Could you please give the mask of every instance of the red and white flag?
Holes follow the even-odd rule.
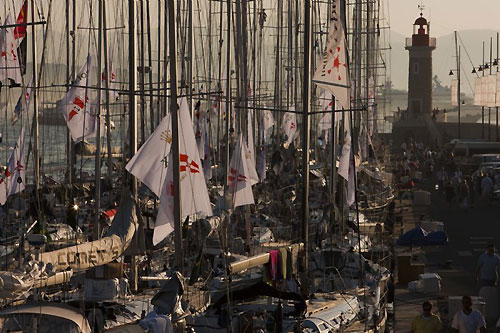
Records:
[[[208,216],[212,215],[212,210],[197,146],[187,101],[185,97],[180,100],[179,116],[180,174],[180,193],[181,215],[183,219],[188,216],[193,214],[200,213]],[[161,188],[160,203],[153,236],[153,244],[155,245],[159,243],[174,230],[174,215],[173,211],[174,205],[173,164],[168,162],[166,178]],[[170,161],[172,158],[170,151]]]
[[[287,136],[287,140],[285,144],[285,148],[288,148],[291,143],[298,137],[299,133],[299,132],[297,128],[297,124],[296,113],[294,112],[286,112],[283,117],[282,124],[282,129]],[[291,106],[290,111],[294,111],[296,110],[292,107]]]
[[[160,198],[162,186],[166,177],[168,161],[170,154],[172,140],[171,119],[171,115],[167,114],[152,134],[131,159],[126,166],[126,170],[132,174],[149,188],[154,193]]]
[[[21,71],[15,38],[14,32],[15,28],[13,27],[0,29],[0,81],[3,81],[7,79],[12,79],[15,83],[22,84],[22,78]],[[14,23],[12,19],[10,13],[6,18],[5,25],[13,25]]]
[[[23,126],[19,137],[9,159],[3,179],[0,179],[0,205],[4,205],[7,199],[7,197],[21,192],[25,189],[25,167],[24,146],[25,130]]]
[[[320,97],[320,102],[322,107],[322,111],[325,112],[320,120],[318,124],[318,130],[323,131],[331,129],[332,125],[332,113],[327,111],[332,111],[332,107],[333,103],[332,96],[331,92],[327,91],[323,91]],[[340,121],[341,113],[337,113],[335,119],[335,126]],[[336,99],[335,104],[335,110],[341,110],[343,106],[341,106]]]
[[[90,89],[87,88],[90,82],[89,79],[91,77],[92,61],[89,54],[86,62],[81,68],[73,85],[62,99],[57,102],[57,106],[61,111],[69,129],[73,140],[76,143],[88,138],[97,136],[97,123],[98,119],[97,115],[96,104],[92,105],[89,102]],[[104,117],[101,120],[101,137],[104,132],[105,126]]]
[[[349,89],[350,85],[348,74],[347,61],[347,45],[342,22],[340,16],[340,0],[335,0],[332,5],[332,10],[330,15],[330,19],[327,44],[322,56],[320,64],[313,77],[313,81],[322,88],[330,91],[344,108],[349,109],[350,105]]]
[[[247,146],[243,137],[241,134],[238,142],[235,147],[230,161],[228,179],[228,195],[232,202],[231,207],[234,208],[244,205],[254,204],[254,199],[251,185],[252,183],[245,153],[247,150]]]
[[[113,59],[112,47],[110,47],[108,51],[108,74],[109,76],[108,81],[109,95],[110,102],[115,101],[119,99],[119,91],[118,93],[119,86],[117,82],[116,74],[113,67],[113,62],[112,57]],[[106,73],[103,71],[101,75],[102,87],[105,87]],[[103,89],[101,97],[102,95],[102,97],[103,102],[105,99],[105,92]]]

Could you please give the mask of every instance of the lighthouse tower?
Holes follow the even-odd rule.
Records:
[[[430,24],[421,13],[419,18],[417,18],[413,26],[413,34],[411,38],[406,38],[405,49],[409,51],[409,66],[408,89],[408,116],[411,118],[424,118],[431,115],[432,107],[432,52],[436,46],[436,39],[429,36]]]

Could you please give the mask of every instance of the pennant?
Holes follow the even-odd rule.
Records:
[[[108,94],[110,101],[115,101],[119,100],[119,84],[117,83],[117,79],[116,74],[113,67],[113,56],[112,52],[113,48],[109,46],[108,55],[108,73],[109,77],[108,84],[109,91]],[[102,87],[105,87],[106,73],[102,71],[101,77]],[[101,95],[104,102],[106,96],[105,95],[107,91],[103,90]]]
[[[296,113],[294,112],[286,112],[283,117],[282,124],[282,129],[287,136],[287,140],[285,143],[285,148],[288,148],[291,143],[298,137],[299,132],[297,128]],[[294,107],[290,108],[291,111],[295,111]]]
[[[0,81],[4,81],[6,79],[10,79],[18,84],[22,84],[22,79],[17,50],[14,34],[14,28],[12,27],[10,28],[6,28],[0,29]],[[10,13],[5,20],[5,25],[13,25],[12,19]]]
[[[19,13],[17,17],[16,24],[26,24],[27,22],[28,6],[28,0],[25,0],[23,5],[21,8]],[[26,37],[27,33],[27,26],[16,26],[14,29],[14,39],[18,39]]]
[[[180,190],[181,218],[183,219],[190,215],[197,213],[204,214],[208,216],[212,215],[212,210],[210,202],[197,146],[191,118],[186,98],[180,99],[179,116],[179,126]],[[173,167],[172,163],[168,163],[166,178],[162,186],[160,198],[160,204],[154,230],[153,239],[153,244],[156,245],[160,242],[174,230],[174,196]],[[169,159],[172,159],[171,151]]]
[[[171,119],[171,115],[167,114],[152,134],[136,153],[126,166],[126,170],[133,175],[149,188],[154,193],[159,197],[161,196],[161,191],[167,172],[168,159],[170,154],[172,140]]]
[[[347,59],[347,45],[340,16],[340,0],[335,0],[332,5],[332,10],[330,15],[330,19],[327,43],[320,64],[313,77],[313,81],[322,88],[331,92],[345,109],[350,109],[349,89],[350,85],[348,76]]]
[[[248,144],[246,156],[249,173],[250,180],[252,185],[253,185],[259,182],[259,178],[256,169],[255,149],[254,145],[253,134],[253,128],[252,124],[253,114],[253,110],[249,110],[247,114],[247,130]]]
[[[266,180],[266,172],[267,174],[266,165],[266,149],[265,145],[263,145],[260,150],[258,156],[258,167],[257,165],[258,170],[257,170],[261,180],[262,182],[265,178]]]
[[[97,124],[98,118],[96,115],[96,105],[89,102],[89,95],[90,91],[86,88],[89,84],[88,78],[91,77],[92,62],[89,54],[85,64],[81,67],[73,86],[69,89],[65,96],[61,100],[56,103],[57,107],[61,111],[69,129],[73,140],[76,143],[88,138],[97,136]],[[104,132],[104,118],[101,121],[101,136]]]
[[[25,75],[26,71],[26,64],[27,42],[27,38],[25,38],[27,34],[27,26],[16,26],[14,29],[14,38],[21,41],[18,48],[17,47],[17,52],[19,59],[20,70],[22,75]],[[28,7],[28,2],[29,1],[25,0],[23,6],[22,6],[17,18],[16,23],[17,24],[27,23]]]
[[[269,128],[270,130],[275,124],[274,118],[271,111],[269,110],[265,110],[264,109],[262,119],[263,117],[263,132],[262,130],[263,136],[263,140],[261,141],[266,142],[267,140]]]
[[[254,204],[254,199],[251,184],[250,173],[248,169],[247,160],[245,156],[246,144],[242,135],[241,134],[239,140],[234,149],[229,166],[228,183],[228,195],[232,202],[231,208],[235,208],[239,206]]]
[[[27,113],[29,109],[30,104],[31,94],[33,84],[33,80],[31,79],[29,85],[23,88],[23,91],[19,98],[14,110],[14,113],[11,120],[12,124],[15,124],[20,117],[21,117],[23,113]]]
[[[348,181],[349,179],[349,165],[351,158],[350,159],[351,153],[351,136],[349,128],[348,114],[344,116],[344,140],[342,148],[342,153],[340,158],[338,170],[338,174]]]
[[[0,180],[0,205],[4,205],[9,196],[22,192],[25,188],[25,159],[24,154],[25,130],[23,125],[21,132],[14,148],[10,156],[4,176],[4,178]]]
[[[351,156],[349,164],[348,178],[347,191],[347,206],[351,206],[355,201],[355,183],[354,170],[354,166],[352,160],[352,153],[349,155]]]

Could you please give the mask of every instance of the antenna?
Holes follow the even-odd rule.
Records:
[[[425,9],[424,3],[423,5],[423,0],[421,0],[421,4],[417,6],[419,7],[418,8],[420,11],[420,15],[422,18],[423,14],[423,10]]]

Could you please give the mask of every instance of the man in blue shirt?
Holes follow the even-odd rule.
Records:
[[[476,271],[476,278],[479,282],[479,287],[486,286],[495,286],[498,278],[497,270],[500,265],[500,258],[495,252],[495,248],[494,244],[488,244],[487,248],[487,252],[483,253],[479,258]]]

